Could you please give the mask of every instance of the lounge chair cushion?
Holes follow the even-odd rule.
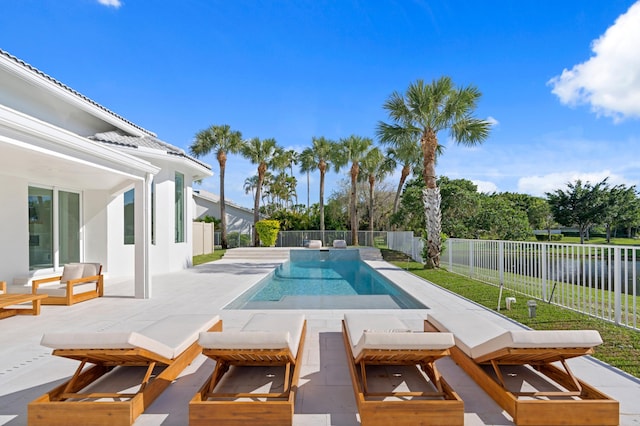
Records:
[[[462,312],[445,312],[429,313],[427,320],[439,330],[454,333],[456,346],[471,358],[478,358],[503,348],[559,348],[592,347],[601,344],[602,340],[598,332],[593,330],[508,330],[493,322],[469,311]]]
[[[506,348],[581,348],[594,347],[603,343],[600,334],[595,330],[515,330],[507,332],[473,348],[474,357],[478,357]]]
[[[333,243],[333,247],[336,248],[346,248],[347,246],[347,244],[345,240],[334,240]]]
[[[261,313],[253,315],[240,331],[226,331],[219,333],[200,333],[199,344],[205,348],[220,349],[282,349],[289,347],[293,355],[296,357],[303,329],[305,317],[301,314],[268,314]]]
[[[308,248],[321,248],[322,246],[322,241],[320,240],[310,240],[308,246]]]
[[[57,349],[110,349],[133,348],[143,348],[169,359],[173,359],[178,356],[197,339],[200,332],[209,329],[219,320],[219,316],[203,315],[176,315],[167,317],[137,332],[95,332],[73,333],[46,333],[41,340],[41,345]]]
[[[396,350],[429,349],[448,349],[454,345],[453,335],[449,333],[428,333],[420,332],[414,333],[398,318],[392,315],[362,314],[345,314],[345,322],[349,335],[353,355],[356,359],[364,349]]]

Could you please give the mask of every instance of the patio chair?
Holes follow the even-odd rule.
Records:
[[[80,302],[103,296],[104,292],[104,285],[102,271],[102,265],[98,263],[69,263],[64,265],[62,275],[39,279],[32,280],[32,294],[45,294],[49,296],[45,299],[43,299],[42,304],[51,305],[71,305]]]
[[[318,249],[322,248],[323,245],[321,240],[309,240],[308,245],[307,247],[311,249]]]
[[[596,346],[602,343],[599,333],[594,330],[548,330],[506,329],[487,318],[469,311],[429,313],[424,330],[454,333],[456,345],[451,351],[451,356],[504,410],[510,414],[517,425],[619,425],[619,403],[592,386],[577,378],[568,365],[567,359],[592,354]]]
[[[343,321],[343,337],[349,363],[350,374],[362,425],[382,425],[386,424],[403,425],[429,424],[448,425],[462,425],[464,421],[464,403],[440,374],[435,364],[436,360],[449,355],[449,350],[454,344],[453,336],[449,333],[436,333],[412,332],[403,321],[393,315],[369,314],[345,314]],[[367,376],[367,369],[371,366],[387,366],[393,369],[393,374],[381,373]],[[406,390],[388,391],[389,380],[394,389],[403,388]],[[372,375],[375,379],[369,380]]]
[[[174,315],[165,318],[137,332],[48,333],[43,336],[41,344],[54,349],[53,355],[78,360],[80,364],[71,379],[28,404],[28,425],[130,425],[202,351],[197,341],[200,331],[222,331],[222,322],[218,316],[204,315]]]
[[[203,354],[216,361],[215,369],[199,391],[192,399],[189,405],[189,425],[223,424],[228,425],[245,425],[251,423],[263,425],[291,425],[293,421],[294,404],[298,386],[306,329],[306,321],[303,314],[254,314],[240,331],[227,331],[220,333],[201,333],[199,342],[203,349]]]
[[[347,248],[347,244],[345,240],[341,239],[338,239],[333,241],[333,247],[336,248]]]
[[[0,281],[0,294],[6,294],[7,292],[7,286],[6,281]]]

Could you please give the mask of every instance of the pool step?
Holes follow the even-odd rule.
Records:
[[[238,248],[228,249],[224,255],[224,259],[249,259],[272,260],[285,260],[289,259],[289,251],[293,249],[296,250],[307,250],[302,248],[276,247],[244,247],[242,248]],[[359,247],[361,260],[383,260],[380,250],[372,247]]]

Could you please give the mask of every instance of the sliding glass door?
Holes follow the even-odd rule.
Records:
[[[29,221],[29,266],[30,270],[51,268],[61,266],[67,263],[80,261],[81,238],[80,194],[56,189],[29,187],[28,193]]]

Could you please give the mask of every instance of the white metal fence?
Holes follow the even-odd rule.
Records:
[[[441,261],[448,264],[449,271],[504,288],[534,299],[558,305],[635,329],[639,329],[637,314],[638,293],[640,289],[638,247],[529,242],[496,241],[455,239],[451,238],[446,241]]]
[[[362,246],[383,247],[402,252],[410,256],[418,262],[422,262],[422,239],[414,236],[413,232],[409,231],[358,231],[358,244]],[[345,240],[348,245],[352,245],[351,231],[327,230],[323,231],[317,230],[308,230],[306,231],[280,231],[276,242],[276,246],[281,247],[303,247],[306,241],[313,240],[321,240],[324,247],[332,247],[334,239]],[[235,232],[227,234],[228,248],[252,246],[252,236],[248,233],[242,234]],[[220,232],[215,232],[215,244],[220,246]]]

